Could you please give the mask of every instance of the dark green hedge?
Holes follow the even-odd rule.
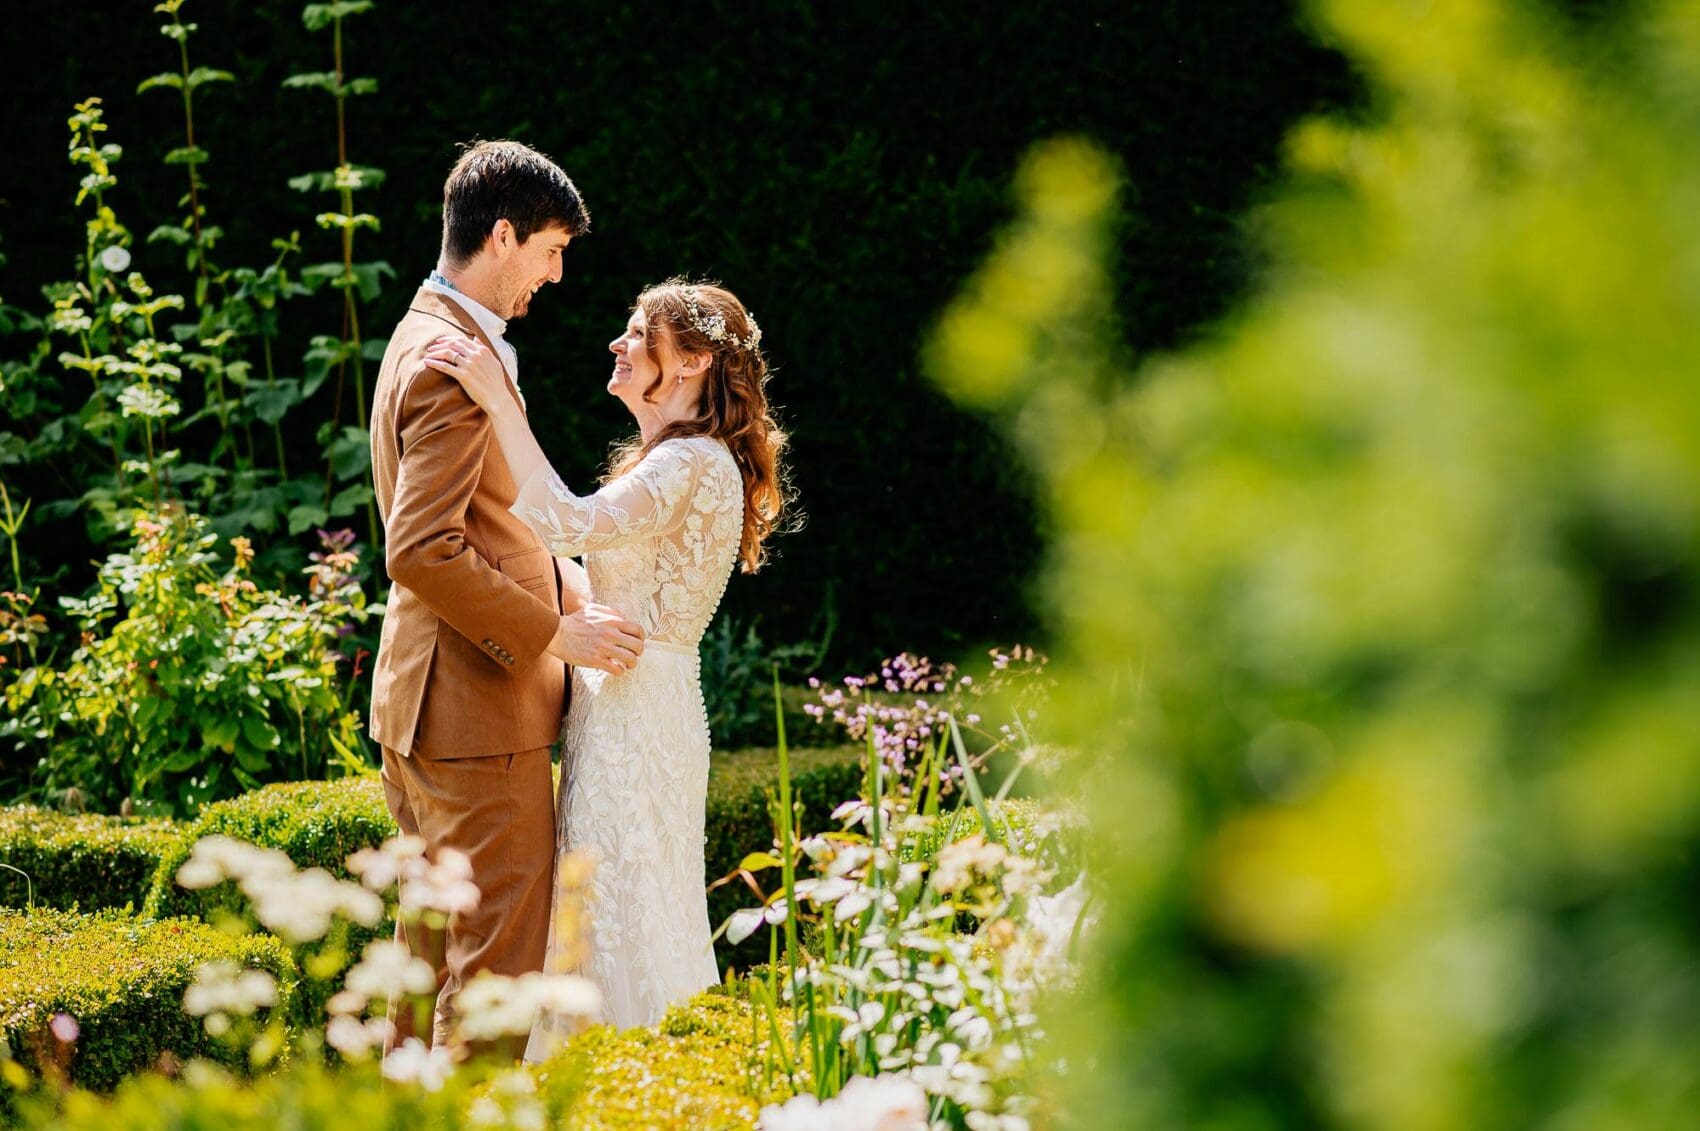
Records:
[[[222,909],[241,911],[247,907],[243,898],[231,882],[193,892],[175,884],[175,875],[199,837],[221,835],[284,851],[300,868],[319,867],[347,879],[346,858],[360,848],[376,846],[396,832],[376,774],[325,782],[298,782],[273,785],[207,807],[188,827],[184,838],[161,858],[144,905],[146,915],[194,915],[207,918]]]
[[[35,906],[91,910],[141,904],[162,858],[178,848],[183,829],[173,821],[84,815],[70,815],[28,806],[0,809],[0,863],[10,867],[0,870],[0,906],[25,907],[33,896]],[[12,867],[28,875],[28,880],[12,871]]]
[[[779,541],[771,568],[731,585],[725,609],[753,620],[770,644],[809,637],[826,607],[837,610],[837,655],[857,664],[903,646],[938,651],[1032,632],[1025,591],[1040,549],[1030,483],[1005,440],[933,391],[916,364],[919,339],[1007,217],[1015,161],[1034,141],[1070,131],[1095,136],[1118,155],[1132,178],[1132,213],[1120,233],[1121,314],[1136,350],[1170,344],[1221,311],[1249,274],[1236,227],[1297,115],[1353,96],[1345,67],[1296,26],[1292,0],[984,5],[980,3],[819,4],[806,0],[701,5],[667,14],[620,0],[551,0],[481,8],[477,50],[443,50],[466,39],[461,9],[386,1],[345,28],[348,73],[377,77],[381,92],[349,101],[349,160],[388,170],[388,182],[359,199],[384,225],[360,244],[399,273],[362,324],[383,335],[437,254],[441,181],[459,140],[518,136],[555,155],[585,192],[595,231],[568,250],[565,277],[514,330],[534,422],[569,481],[588,483],[610,440],[630,427],[621,408],[601,392],[606,345],[641,286],[683,270],[721,276],[758,314],[777,370],[772,393],[786,409],[807,529]],[[65,119],[75,100],[103,96],[112,140],[126,149],[112,203],[139,235],[179,215],[184,169],[160,159],[181,144],[181,103],[166,93],[134,94],[140,80],[179,64],[147,6],[92,3],[32,8],[27,51],[53,64],[15,68],[0,129],[0,236],[11,262],[0,275],[0,292],[22,305],[44,281],[66,276],[83,236],[68,207],[77,178],[65,161]],[[300,229],[310,263],[336,257],[337,238],[312,223],[331,198],[291,192],[287,178],[335,164],[336,132],[328,97],[280,88],[286,74],[330,67],[329,38],[302,28],[299,5],[190,0],[193,63],[233,71],[237,82],[202,86],[194,102],[209,222],[225,229],[218,258],[236,265],[270,261],[270,239]],[[337,294],[284,309],[282,376],[297,376],[307,334],[338,332]],[[78,518],[34,523],[23,550],[79,574],[91,556]],[[317,425],[329,418],[328,389],[286,421],[292,467],[318,463]],[[157,243],[137,248],[138,265],[160,287],[183,290],[180,252]],[[60,498],[63,486],[15,468],[13,497]],[[201,460],[214,437],[208,420],[173,441]]]
[[[183,1013],[181,1000],[201,964],[221,958],[272,973],[279,983],[281,1008],[290,1009],[297,975],[290,955],[279,941],[263,935],[233,937],[194,920],[148,920],[108,911],[90,915],[46,909],[0,911],[0,1032],[25,1067],[38,1068],[37,1050],[53,1047],[47,1026],[62,1011],[75,1017],[81,1032],[69,1070],[72,1081],[96,1090],[111,1089],[125,1076],[153,1067],[165,1051],[185,1060],[194,1055],[240,1066],[246,1050],[235,1053],[206,1037],[200,1021]]]

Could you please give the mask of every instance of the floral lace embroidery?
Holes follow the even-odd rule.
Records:
[[[557,556],[583,555],[594,598],[641,623],[652,641],[670,646],[647,650],[636,669],[622,676],[575,668],[567,723],[560,800],[563,850],[588,852],[599,862],[591,886],[588,974],[604,991],[606,1019],[621,1027],[655,1023],[671,1004],[717,981],[704,886],[704,815],[710,748],[696,650],[730,579],[742,528],[742,479],[728,449],[717,439],[691,438],[659,444],[635,469],[589,496],[576,496],[549,470],[526,482],[513,509]],[[536,1032],[527,1056],[547,1057],[551,1037]]]
[[[555,556],[583,556],[597,601],[615,608],[644,627],[650,638],[695,649],[717,608],[735,560],[742,531],[742,477],[723,442],[705,436],[663,441],[629,472],[586,497],[573,494],[550,468],[540,469],[523,486],[511,511],[529,524]]]

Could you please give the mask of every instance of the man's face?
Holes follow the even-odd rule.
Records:
[[[523,244],[516,241],[511,224],[501,221],[495,234],[495,247],[501,267],[498,291],[498,304],[494,312],[506,320],[523,317],[527,313],[532,296],[545,284],[559,282],[562,277],[562,257],[572,237],[561,227],[551,227],[534,233]]]

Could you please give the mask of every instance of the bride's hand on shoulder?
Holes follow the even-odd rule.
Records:
[[[496,355],[477,340],[459,334],[448,334],[434,341],[423,357],[427,365],[458,380],[472,399],[488,414],[505,393],[505,373]]]

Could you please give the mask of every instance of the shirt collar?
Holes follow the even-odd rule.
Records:
[[[421,284],[426,288],[450,298],[465,309],[493,343],[504,342],[507,322],[483,305],[463,292],[438,272],[432,271]]]

